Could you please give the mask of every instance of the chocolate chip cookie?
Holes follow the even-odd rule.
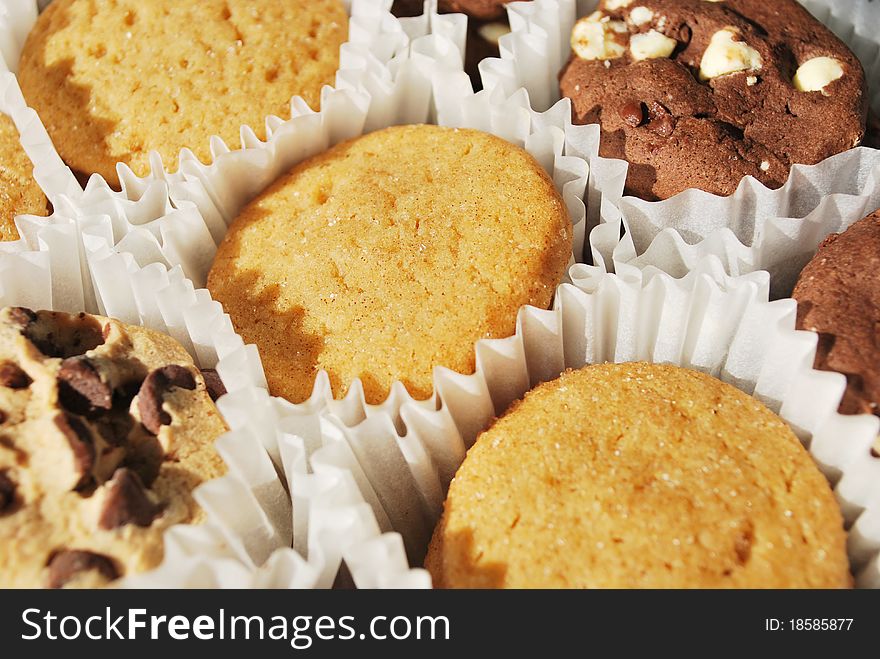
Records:
[[[204,379],[183,347],[168,336],[101,317],[6,308],[0,312],[0,587],[100,587],[121,576],[150,569],[162,560],[164,531],[173,524],[202,522],[204,514],[190,495],[200,482],[222,475],[225,469],[212,441],[227,429],[208,393]]]
[[[537,387],[477,439],[451,484],[442,519],[434,533],[426,563],[438,588],[838,588],[851,586],[843,520],[831,488],[790,428],[757,400],[705,374],[672,366],[640,363],[590,366]]]
[[[348,15],[341,0],[201,0],[192,3],[175,0],[54,0],[39,17],[23,48],[19,70],[20,84],[29,105],[37,110],[62,159],[73,169],[84,174],[99,173],[110,183],[117,183],[116,163],[127,163],[139,176],[148,173],[150,150],[158,150],[167,169],[175,169],[181,149],[189,148],[204,162],[211,162],[209,139],[216,134],[233,147],[238,144],[242,123],[264,138],[266,116],[290,117],[290,98],[298,94],[317,110],[323,85],[334,85],[340,47],[347,37]]]
[[[0,112],[0,240],[6,241],[17,240],[21,237],[13,219],[19,215],[29,215],[46,216],[48,212],[48,202],[43,192],[33,177],[33,165],[22,147],[18,131],[10,117]]]
[[[815,256],[802,272],[792,296],[798,301],[798,328],[819,333],[820,337],[814,368],[845,374],[847,378],[847,387],[839,409],[842,414],[874,414],[880,416],[880,278],[880,210],[854,224],[842,234],[833,234],[824,241]]]
[[[575,123],[601,125],[600,155],[630,161],[626,192],[648,200],[666,199],[690,187],[721,195],[733,194],[743,177],[752,176],[773,189],[786,183],[792,164],[813,164],[860,144],[864,136],[867,107],[866,81],[861,63],[845,45],[795,0],[604,0],[595,13],[578,21],[571,35],[572,56],[560,74],[560,93],[571,99]]]

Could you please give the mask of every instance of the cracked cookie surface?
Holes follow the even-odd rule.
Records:
[[[864,136],[867,107],[866,81],[861,63],[838,38],[794,0],[722,0],[604,0],[595,14],[581,19],[572,32],[573,55],[560,74],[560,93],[572,100],[574,122],[601,124],[600,155],[630,162],[625,191],[647,200],[665,199],[692,187],[721,195],[733,194],[744,176],[752,176],[773,189],[785,184],[793,164],[812,164],[858,145]]]
[[[212,443],[226,428],[192,359],[181,345],[166,335],[98,316],[31,311],[20,307],[0,310],[0,587],[100,587],[122,576],[156,567],[163,556],[163,532],[175,523],[200,523],[205,515],[192,497],[193,487],[226,471]]]
[[[477,439],[451,484],[441,520],[434,533],[426,563],[436,586],[450,588],[787,588],[849,587],[851,582],[842,517],[831,488],[789,427],[757,400],[705,374],[666,365],[637,363],[590,366],[535,388]]]

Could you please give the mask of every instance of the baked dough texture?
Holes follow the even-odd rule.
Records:
[[[208,277],[208,290],[221,302],[244,341],[258,345],[271,392],[297,403],[310,397],[318,370],[327,370],[335,396],[344,397],[355,377],[362,380],[368,403],[384,401],[393,382],[400,380],[414,397],[424,399],[432,396],[432,368],[441,365],[466,374],[474,371],[474,343],[481,338],[505,337],[514,334],[518,309],[527,304],[548,308],[572,254],[572,227],[565,205],[547,174],[527,151],[485,132],[419,125],[389,128],[346,142],[296,166],[243,210],[221,244]]]
[[[33,177],[33,166],[21,144],[19,134],[11,118],[0,112],[0,240],[5,241],[19,240],[20,236],[13,219],[19,215],[47,216],[48,212],[47,208],[48,200]]]
[[[426,562],[436,586],[448,588],[809,588],[846,587],[851,585],[842,516],[829,485],[788,426],[752,397],[707,375],[675,367],[640,363],[599,365],[564,373],[558,380],[537,387],[477,439],[451,485],[442,519],[435,531]]]
[[[62,159],[81,174],[100,173],[109,183],[118,184],[116,164],[123,161],[142,177],[149,172],[148,151],[157,150],[167,168],[175,169],[181,149],[189,148],[204,162],[210,162],[209,137],[219,135],[228,145],[238,145],[241,125],[248,125],[261,137],[265,137],[265,118],[270,114],[288,118],[291,96],[301,95],[313,109],[318,107],[322,85],[334,85],[341,45],[347,38],[348,17],[341,0],[199,0],[193,3],[176,0],[54,0],[38,19],[25,44],[19,66],[21,87],[29,105],[37,110]]]

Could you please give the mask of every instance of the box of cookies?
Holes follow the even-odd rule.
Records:
[[[0,586],[33,588],[810,588],[880,588],[880,343],[876,274],[880,170],[874,123],[880,109],[880,7],[859,0],[850,12],[824,0],[629,0],[224,2],[0,1],[5,165],[0,170],[5,203],[0,256],[0,428]]]

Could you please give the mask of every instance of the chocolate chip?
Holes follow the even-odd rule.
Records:
[[[92,437],[84,422],[77,417],[63,412],[55,417],[54,422],[56,426],[65,436],[74,455],[74,464],[80,479],[75,486],[74,490],[80,490],[89,487],[93,482],[92,470],[95,463],[95,449]]]
[[[170,365],[153,370],[146,378],[138,392],[138,408],[142,423],[147,430],[157,436],[162,425],[168,425],[172,422],[170,415],[162,409],[163,399],[164,394],[173,387],[179,387],[190,390],[195,389],[196,385],[194,377],[188,369],[178,365]]]
[[[49,570],[48,587],[55,589],[60,588],[80,574],[86,572],[95,571],[110,581],[119,578],[120,574],[112,560],[107,556],[83,550],[63,550],[54,554],[51,558],[48,565]]]
[[[28,376],[26,372],[13,362],[9,361],[0,363],[0,386],[15,389],[22,389],[26,388],[32,383],[32,379]]]
[[[8,416],[5,411],[1,410],[0,411],[0,424],[1,424],[5,423],[8,417]]]
[[[207,391],[212,400],[215,401],[220,397],[226,394],[227,390],[219,375],[215,369],[202,369],[201,372],[205,381]]]
[[[0,471],[0,514],[9,512],[15,503],[16,493],[16,483],[9,477],[7,469]]]
[[[22,307],[11,307],[8,311],[8,315],[11,321],[23,330],[26,328],[37,319],[36,313],[29,309]]]
[[[880,449],[879,451],[877,447],[872,447],[871,451],[870,452],[872,457],[875,458],[880,458]]]
[[[57,376],[59,401],[64,408],[73,413],[85,416],[94,416],[112,409],[112,389],[102,381],[99,373],[91,361],[84,357],[73,357],[63,361]]]
[[[125,468],[116,469],[112,479],[106,484],[107,490],[103,506],[99,519],[99,525],[102,529],[111,530],[129,524],[134,524],[141,527],[148,527],[156,516],[161,512],[161,507],[151,501],[141,479],[135,472]]]
[[[620,118],[628,125],[634,128],[640,126],[645,120],[644,108],[642,103],[637,101],[629,101],[620,110]]]
[[[654,133],[661,137],[668,137],[674,132],[676,121],[665,107],[655,101],[649,107],[649,116],[650,120],[649,127]]]

